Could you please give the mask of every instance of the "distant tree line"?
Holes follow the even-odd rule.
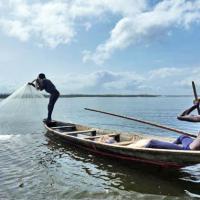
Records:
[[[140,94],[136,95],[126,94],[69,94],[67,95],[61,95],[61,97],[67,97],[65,98],[70,97],[157,97],[161,95],[156,95]]]
[[[0,98],[5,98],[9,96],[11,94],[3,93],[5,94],[0,94]]]
[[[66,98],[81,97],[191,97],[191,95],[161,95],[145,94],[135,94],[137,95],[129,94],[68,94],[62,95],[61,93],[60,97],[62,98]],[[4,94],[0,94],[0,98],[5,98],[9,96],[11,94],[5,93]],[[49,95],[44,95],[45,97],[49,97]]]
[[[125,95],[121,94],[68,94],[62,95],[61,93],[60,97],[65,98],[81,97],[158,97],[161,95],[152,95],[146,94],[130,95],[132,94],[128,95],[130,94]],[[5,93],[4,94],[0,94],[0,98],[5,98],[9,96],[11,94]],[[49,95],[44,95],[45,97],[49,97]]]

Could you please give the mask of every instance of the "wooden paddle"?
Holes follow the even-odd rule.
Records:
[[[198,102],[198,96],[196,91],[196,87],[194,81],[192,81],[193,93],[194,93],[195,101]],[[198,105],[197,109],[199,116],[200,114],[200,109]]]
[[[88,108],[84,108],[85,110],[101,113],[109,115],[114,116],[121,118],[130,120],[138,122],[149,125],[163,129],[175,132],[181,134],[186,135],[192,137],[198,137],[195,135],[181,130],[166,126],[154,123],[154,122],[147,121],[139,119],[133,118],[135,117],[130,117],[116,114],[112,113],[99,110]]]

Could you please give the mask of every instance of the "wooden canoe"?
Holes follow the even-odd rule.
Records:
[[[97,128],[93,128],[77,124],[61,122],[57,121],[53,121],[49,124],[44,123],[45,128],[48,130],[48,134],[51,134],[51,137],[59,138],[71,144],[85,149],[88,151],[93,152],[102,156],[112,157],[111,158],[133,162],[136,162],[164,167],[172,167],[177,168],[196,164],[200,162],[200,151],[173,150],[165,149],[157,149],[141,147],[134,147],[129,145],[135,143],[142,139],[160,139],[163,141],[170,141],[170,138],[160,138],[153,136],[148,136],[143,134],[133,133],[126,133],[107,130]],[[114,138],[118,142],[111,144],[106,143],[98,141],[104,135]]]

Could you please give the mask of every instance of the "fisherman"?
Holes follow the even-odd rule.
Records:
[[[186,135],[182,135],[177,138],[174,142],[170,143],[171,142],[166,142],[158,140],[154,140],[154,139],[148,141],[143,147],[149,148],[166,149],[184,150],[200,150],[200,134],[194,139]]]
[[[176,139],[173,143],[160,141],[161,140],[149,140],[144,146],[148,148],[155,148],[168,149],[187,150],[200,150],[200,132],[197,137],[194,139],[186,135],[182,135]],[[200,115],[191,115],[190,113],[199,107],[199,101],[194,101],[194,105],[188,109],[185,110],[181,115],[176,118],[183,121],[194,122],[200,122]]]
[[[200,115],[191,115],[190,113],[196,109],[200,108],[199,107],[199,101],[194,101],[194,105],[188,109],[185,110],[181,115],[177,116],[177,120],[178,119],[182,121],[196,122],[200,122]]]
[[[44,122],[48,123],[51,122],[52,118],[51,118],[54,107],[55,104],[60,94],[58,90],[56,88],[54,84],[48,79],[47,80],[45,74],[41,73],[38,76],[38,78],[27,84],[34,86],[32,87],[34,87],[39,90],[44,90],[48,93],[50,94],[49,102],[48,107],[48,115],[47,119],[44,119]]]

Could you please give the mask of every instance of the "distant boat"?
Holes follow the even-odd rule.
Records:
[[[63,140],[66,142],[82,148],[99,155],[116,159],[132,162],[144,163],[150,165],[155,165],[163,167],[170,167],[177,168],[196,164],[200,162],[200,151],[178,150],[161,149],[157,149],[141,147],[134,147],[135,143],[144,139],[161,139],[154,136],[149,136],[142,134],[117,132],[115,131],[101,129],[97,128],[93,128],[77,124],[68,123],[56,121],[52,121],[52,122],[48,124],[44,123],[45,128],[48,130],[48,134],[52,136]],[[103,137],[108,137],[113,139],[117,142],[111,144],[98,141]],[[162,137],[162,141],[170,141],[170,139]]]

